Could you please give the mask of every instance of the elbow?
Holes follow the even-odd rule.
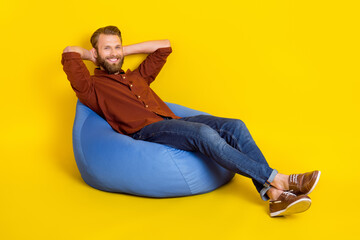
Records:
[[[72,47],[71,46],[67,46],[63,51],[63,53],[72,52],[74,51]]]
[[[70,46],[67,46],[63,51],[63,53],[70,52]]]
[[[166,39],[161,39],[163,40],[158,40],[154,42],[155,44],[153,45],[153,49],[147,53],[151,53],[161,48],[166,48],[171,47],[171,45],[170,40]]]
[[[171,47],[171,45],[170,40],[166,39],[165,41],[164,39],[166,47]]]

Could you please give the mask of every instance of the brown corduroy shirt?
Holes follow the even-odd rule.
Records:
[[[124,134],[129,135],[152,123],[163,120],[162,116],[178,119],[179,117],[175,115],[150,87],[151,82],[153,82],[165,63],[167,58],[172,51],[171,47],[158,49],[153,53],[149,54],[145,60],[133,71],[128,69],[125,73],[122,69],[120,74],[109,74],[105,71],[95,68],[94,75],[90,75],[89,71],[83,62],[79,53],[73,52],[63,53],[61,63],[69,81],[79,100],[94,111],[108,122],[115,131]]]

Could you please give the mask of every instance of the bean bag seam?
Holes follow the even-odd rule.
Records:
[[[171,154],[170,155],[169,150],[167,147],[166,151],[173,162],[179,171],[184,180],[184,181],[189,189],[190,193],[193,194],[193,192],[190,187],[188,183],[188,182],[183,174],[183,173],[179,167],[176,162],[173,158]]]

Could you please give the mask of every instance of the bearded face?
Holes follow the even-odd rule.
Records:
[[[104,57],[101,56],[98,51],[97,63],[106,71],[110,74],[120,73],[123,63],[124,58],[120,55],[112,55]]]
[[[122,45],[120,38],[116,35],[112,35],[100,34],[99,38],[98,39],[98,46],[96,49],[96,60],[99,66],[110,74],[118,74],[121,70],[122,64],[123,66],[124,55]]]

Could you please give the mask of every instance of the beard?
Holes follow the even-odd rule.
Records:
[[[121,55],[112,55],[108,57],[104,58],[101,57],[98,52],[97,63],[110,74],[120,73],[123,63],[124,59]],[[120,60],[116,63],[111,63],[106,60],[109,59],[113,59],[111,58],[116,58]]]

